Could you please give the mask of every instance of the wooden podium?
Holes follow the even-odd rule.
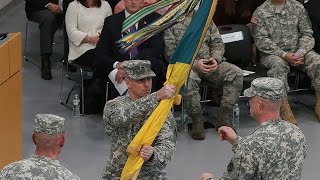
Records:
[[[3,40],[0,40],[0,140],[1,144],[0,153],[0,169],[10,163],[22,159],[22,91],[22,76],[21,72],[22,58],[22,54],[21,33],[9,33],[7,38]]]

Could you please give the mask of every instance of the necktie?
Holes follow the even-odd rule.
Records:
[[[133,47],[135,48],[131,48],[130,53],[131,55],[131,59],[133,59],[137,56],[139,52],[137,47]],[[136,26],[134,25],[130,27],[130,33],[132,33],[136,31],[137,31]]]

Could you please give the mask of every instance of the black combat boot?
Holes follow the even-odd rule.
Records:
[[[204,126],[202,118],[202,114],[200,113],[193,113],[191,114],[190,114],[192,121],[192,128],[191,135],[193,139],[198,140],[204,140],[205,138]]]
[[[51,80],[52,78],[51,72],[50,61],[49,56],[45,55],[46,56],[42,56],[41,63],[41,78],[45,80]]]

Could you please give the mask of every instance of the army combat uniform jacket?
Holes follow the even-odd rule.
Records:
[[[116,180],[120,179],[121,173],[128,157],[126,150],[129,144],[135,136],[156,107],[158,103],[156,99],[156,93],[151,94],[134,101],[127,95],[116,98],[107,102],[104,111],[104,119],[106,126],[106,133],[111,136],[111,143],[110,156],[106,166],[102,175],[102,179],[109,180]],[[174,119],[171,113],[170,113],[158,135],[152,145],[154,148],[154,152],[150,159],[144,163],[137,179],[152,180],[159,180],[166,179],[165,167],[172,158],[175,151],[176,143],[176,136],[175,131],[176,127]]]
[[[46,157],[34,155],[31,156],[31,157],[23,160],[12,163],[5,167],[0,171],[0,180],[24,180],[28,179],[33,180],[80,180],[80,178],[76,175],[71,172],[66,168],[60,164],[58,160],[56,160]]]
[[[306,156],[306,146],[305,137],[298,127],[288,122],[281,120],[272,120],[261,124],[252,134],[244,138],[238,137],[236,141],[233,145],[234,156],[228,166],[226,171],[221,179],[226,180],[281,180],[299,180],[301,173],[304,160]]]

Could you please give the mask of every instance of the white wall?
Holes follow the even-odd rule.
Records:
[[[14,0],[0,0],[0,9],[1,9],[7,5]]]

